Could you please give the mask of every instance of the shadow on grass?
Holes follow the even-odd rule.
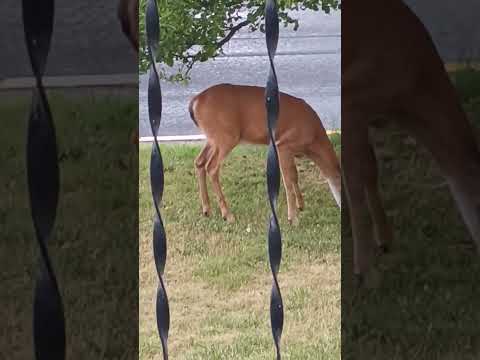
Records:
[[[342,217],[342,359],[478,359],[480,355],[480,334],[478,325],[480,321],[480,259],[450,195],[444,180],[427,152],[411,138],[393,128],[375,132],[373,138],[377,146],[382,197],[390,220],[394,226],[395,239],[391,252],[379,259],[378,266],[384,279],[377,289],[362,289],[355,304],[351,307],[352,291],[351,277],[352,241],[349,221],[346,210]],[[472,82],[469,74],[460,73],[455,77],[467,111],[473,123],[480,129],[480,99],[479,76]]]
[[[64,303],[67,331],[67,359],[97,359],[104,358],[131,359],[137,357],[138,289],[138,245],[136,241],[138,225],[137,208],[138,151],[129,143],[130,130],[137,126],[138,107],[136,98],[79,98],[67,99],[52,95],[50,101],[57,132],[60,173],[60,196],[54,233],[48,244]],[[8,100],[2,99],[2,129],[0,137],[4,150],[0,151],[2,181],[0,187],[0,262],[2,266],[2,286],[0,316],[2,320],[1,353],[11,359],[33,358],[32,319],[33,288],[38,269],[38,251],[29,210],[26,176],[26,128],[30,101],[27,96]]]

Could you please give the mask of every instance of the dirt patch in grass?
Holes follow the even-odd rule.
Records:
[[[193,171],[193,160],[201,147],[193,145],[162,146],[166,167],[166,184],[163,208],[169,247],[166,275],[171,311],[170,352],[179,359],[271,359],[274,353],[269,322],[269,301],[271,282],[266,249],[266,236],[268,213],[264,173],[266,148],[241,146],[230,155],[222,173],[222,182],[227,199],[237,219],[234,224],[227,224],[221,218],[210,189],[213,211],[212,218],[201,217],[196,180]],[[340,213],[317,169],[306,159],[299,163],[301,186],[306,198],[306,208],[301,216],[299,227],[290,227],[286,221],[285,198],[281,196],[279,210],[284,242],[283,261],[279,278],[285,305],[285,325],[282,341],[284,357],[295,359],[340,359]],[[160,359],[161,350],[156,329],[154,302],[157,284],[151,249],[152,204],[149,196],[148,169],[149,148],[141,146],[140,154],[140,359]],[[332,140],[339,146],[339,138]]]

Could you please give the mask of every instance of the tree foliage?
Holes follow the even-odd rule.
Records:
[[[158,0],[161,22],[161,43],[157,56],[162,63],[175,68],[172,75],[166,75],[165,69],[161,69],[162,76],[174,81],[185,81],[195,63],[202,62],[221,54],[222,48],[240,29],[247,28],[251,31],[263,30],[265,0]],[[286,0],[278,0],[280,22],[285,26],[292,26],[296,30],[299,26],[298,20],[290,16],[289,10],[304,10],[308,9],[318,11],[322,10],[328,13],[332,9],[337,9],[339,5],[339,0],[306,0],[302,1]],[[148,66],[145,38],[145,10],[146,0],[140,0],[140,17],[139,21],[140,31],[140,70],[144,71]]]

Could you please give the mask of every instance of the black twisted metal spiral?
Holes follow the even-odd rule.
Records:
[[[267,114],[267,122],[270,141],[267,157],[267,187],[270,206],[272,214],[270,218],[268,237],[268,250],[271,270],[273,278],[270,307],[270,313],[272,332],[276,350],[276,356],[277,360],[281,360],[280,343],[283,327],[284,318],[283,305],[281,294],[278,282],[278,274],[280,266],[282,254],[282,239],[277,215],[275,209],[279,191],[280,183],[280,171],[277,147],[275,141],[275,131],[280,109],[278,84],[274,64],[274,59],[277,47],[279,35],[279,23],[277,2],[274,0],[267,0],[265,10],[265,21],[266,41],[268,52],[270,67],[265,94]]]
[[[160,24],[157,4],[156,0],[148,0],[145,13],[147,46],[150,65],[149,69],[148,100],[149,119],[154,142],[152,146],[152,150],[150,164],[150,178],[153,201],[155,209],[153,236],[153,246],[155,263],[159,279],[159,286],[157,292],[156,310],[157,322],[157,326],[162,346],[164,359],[168,360],[168,348],[167,344],[170,321],[169,306],[168,299],[163,279],[167,252],[166,234],[160,212],[160,204],[162,200],[164,185],[164,175],[163,162],[157,138],[159,126],[161,121],[162,107],[162,97],[159,76],[156,66],[156,53],[160,37]]]
[[[54,9],[54,0],[39,1],[35,0],[23,0],[22,5],[25,40],[36,84],[32,98],[32,102],[28,125],[27,150],[27,174],[31,213],[36,236],[40,250],[41,260],[34,296],[33,323],[35,354],[36,360],[65,360],[65,321],[62,301],[57,282],[48,253],[47,242],[51,236],[56,217],[59,189],[59,169],[57,159],[57,150],[55,129],[46,94],[42,81],[48,56],[53,29]]]

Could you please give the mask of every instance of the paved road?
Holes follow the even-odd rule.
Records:
[[[80,75],[98,75],[135,73],[137,69],[135,57],[130,45],[123,35],[116,17],[116,8],[117,0],[111,1],[85,0],[79,1],[57,0],[55,11],[55,27],[53,35],[51,52],[48,59],[47,74],[51,76]],[[480,22],[477,17],[480,12],[480,0],[406,0],[429,29],[442,57],[447,61],[456,61],[468,59],[480,59]],[[31,70],[25,48],[20,7],[22,1],[12,0],[0,0],[0,14],[3,18],[0,22],[0,79],[31,76]],[[331,42],[325,38],[314,37],[320,34],[340,34],[340,15],[325,16],[321,13],[301,15],[302,24],[298,34],[284,31],[280,46],[288,47],[287,36],[314,35],[310,38],[295,39],[301,51],[332,50]],[[233,40],[228,50],[237,53],[252,45],[258,51],[263,51],[263,40]],[[329,39],[335,42],[334,48],[340,48],[339,40]],[[199,67],[196,71],[208,71],[208,68]],[[253,37],[248,34],[241,34],[241,37]]]
[[[136,56],[121,30],[116,13],[117,1],[84,0],[80,1],[56,0],[55,5],[55,24],[52,36],[51,53],[49,54],[46,72],[48,76],[101,75],[114,74],[132,74],[137,72]],[[15,0],[0,0],[0,79],[31,76],[32,72],[25,47],[22,20],[21,1]]]
[[[417,15],[428,29],[443,59],[448,62],[453,61],[480,60],[480,22],[477,20],[480,13],[480,1],[476,0],[459,0],[455,1],[447,0],[404,0]]]
[[[318,112],[326,129],[340,129],[340,60],[341,56],[340,21],[340,12],[327,15],[322,12],[304,12],[298,14],[301,26],[297,32],[282,28],[276,61],[276,67],[281,91],[303,98]],[[188,86],[162,82],[164,100],[162,124],[159,135],[191,135],[200,133],[190,119],[187,108],[189,100],[197,93],[214,84],[225,82],[240,84],[264,86],[268,70],[264,34],[242,32],[233,38],[225,50],[226,56],[197,65],[192,71],[192,80]],[[141,136],[151,136],[147,118],[146,91],[147,79],[144,74],[140,79],[139,127]]]

